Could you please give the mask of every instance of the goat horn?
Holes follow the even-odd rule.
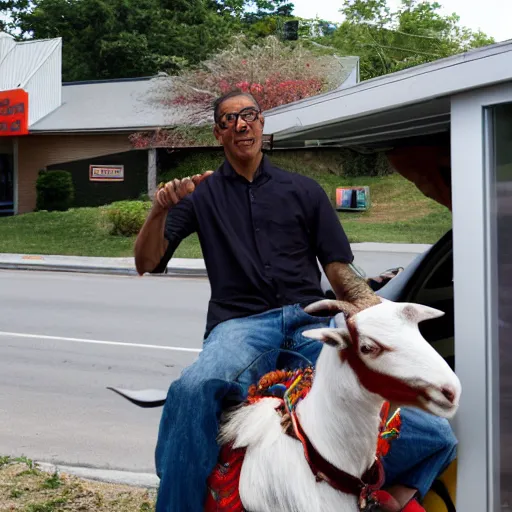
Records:
[[[345,315],[350,317],[358,312],[358,308],[348,302],[344,301],[325,299],[313,303],[307,306],[304,310],[307,313],[314,316],[330,316],[341,312],[345,313]]]

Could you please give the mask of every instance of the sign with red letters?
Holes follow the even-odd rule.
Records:
[[[0,91],[0,136],[20,136],[28,134],[28,93],[22,89],[13,89],[15,90]]]

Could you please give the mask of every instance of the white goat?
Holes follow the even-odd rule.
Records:
[[[360,478],[375,460],[381,409],[386,399],[396,405],[412,405],[442,417],[451,418],[457,410],[461,391],[460,382],[448,365],[421,335],[418,328],[418,322],[442,316],[443,312],[421,305],[386,301],[358,313],[346,321],[343,312],[335,316],[335,327],[316,329],[305,332],[305,336],[325,342],[316,365],[314,381],[310,393],[297,405],[297,417],[303,430],[319,454],[337,468]],[[317,481],[306,459],[302,443],[283,432],[280,413],[275,409],[280,405],[280,399],[269,397],[227,413],[221,427],[219,439],[221,443],[233,443],[233,448],[246,448],[239,484],[240,496],[245,509],[254,512],[354,512],[359,510],[358,497],[337,491],[325,481]],[[338,301],[319,301],[306,310],[311,313],[342,307]]]

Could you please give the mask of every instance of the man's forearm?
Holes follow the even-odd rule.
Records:
[[[381,302],[379,298],[368,285],[365,280],[356,275],[349,264],[335,262],[326,265],[325,272],[335,294],[338,299],[351,303],[360,309],[364,309],[380,303]]]
[[[135,263],[138,274],[142,275],[146,272],[150,272],[155,269],[167,250],[168,242],[164,236],[165,226],[167,215],[167,211],[155,205],[151,210],[147,218],[136,239],[134,250],[135,256]]]

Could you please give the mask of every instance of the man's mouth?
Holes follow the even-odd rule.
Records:
[[[236,145],[246,147],[252,146],[254,143],[254,139],[241,139],[243,140],[236,141]]]

